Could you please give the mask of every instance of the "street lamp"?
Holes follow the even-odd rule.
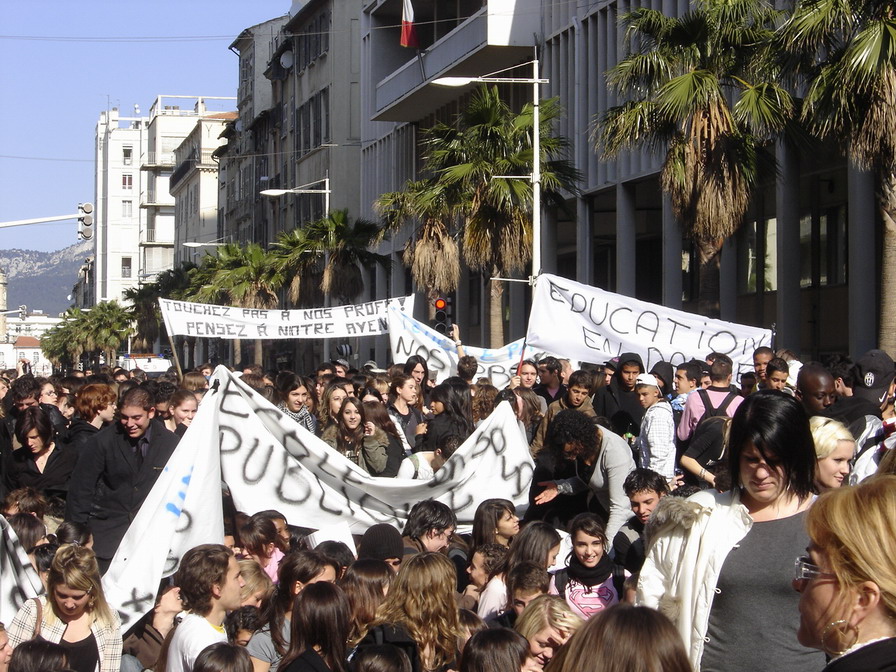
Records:
[[[227,236],[219,238],[206,242],[191,241],[183,242],[182,246],[190,248],[209,247],[216,247],[228,244]]]
[[[316,194],[314,193],[324,194],[324,216],[329,215],[329,199],[331,194],[329,177],[327,177],[317,180],[289,189],[268,189],[260,191],[260,195],[273,198],[282,196],[288,194]],[[312,189],[308,187],[323,183],[323,189]]]
[[[540,206],[541,194],[540,119],[539,99],[540,85],[549,83],[549,79],[539,78],[539,62],[537,59],[478,77],[443,77],[434,79],[432,83],[441,86],[459,87],[474,83],[496,83],[533,84],[533,137],[532,141],[533,157],[533,168],[529,177],[532,185],[532,221],[533,231],[532,274],[529,279],[529,284],[534,286],[541,269],[541,217]],[[501,77],[495,75],[526,65],[533,65],[533,77]],[[495,178],[518,179],[525,176],[494,176]]]

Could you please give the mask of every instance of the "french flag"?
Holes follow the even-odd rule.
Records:
[[[416,31],[414,24],[414,12],[411,0],[402,0],[402,20],[400,44],[404,47],[418,48],[419,44]]]

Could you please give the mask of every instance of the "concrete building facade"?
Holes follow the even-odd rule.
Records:
[[[542,269],[633,297],[696,311],[697,261],[691,243],[684,236],[659,185],[660,156],[634,151],[613,162],[602,160],[589,139],[592,123],[619,100],[606,88],[605,74],[626,52],[619,17],[643,4],[671,15],[686,12],[689,3],[671,0],[617,1],[574,5],[523,0],[446,3],[422,0],[414,3],[416,19],[421,23],[421,52],[400,47],[401,0],[367,0],[362,13],[362,115],[361,186],[362,216],[374,216],[372,205],[380,194],[401,188],[407,179],[419,177],[421,129],[455,116],[472,89],[446,89],[432,84],[442,76],[479,76],[518,64],[511,75],[530,78],[531,66],[521,66],[539,55],[541,76],[551,81],[542,87],[542,98],[558,96],[566,114],[555,130],[571,142],[570,158],[582,174],[579,194],[566,199],[571,218],[549,208],[543,214]],[[721,311],[724,319],[778,329],[778,344],[813,359],[837,351],[859,354],[876,343],[879,229],[870,177],[851,169],[832,148],[820,147],[808,157],[780,146],[777,150],[778,175],[757,189],[749,214],[737,235],[726,243],[722,257]],[[486,344],[487,284],[481,276],[465,272],[454,304],[468,307],[464,341]],[[399,259],[407,237],[397,236],[382,248],[397,261],[390,276],[379,274],[374,285],[377,297],[402,295],[415,288]],[[516,283],[505,293],[508,341],[524,335],[530,298],[528,287]],[[514,108],[531,99],[531,86],[501,85],[501,93]],[[374,353],[385,362],[387,344],[380,338]]]

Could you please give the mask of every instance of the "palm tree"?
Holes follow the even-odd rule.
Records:
[[[106,365],[114,366],[116,350],[134,332],[131,326],[132,312],[114,300],[100,302],[93,307],[87,317],[87,325],[91,332],[90,342],[93,349],[100,351],[104,354]]]
[[[159,293],[159,285],[154,282],[135,287],[126,289],[124,293],[124,298],[131,303],[130,312],[135,324],[135,333],[132,342],[133,349],[138,352],[149,353],[153,351],[153,347],[160,334],[160,319],[158,303]]]
[[[765,0],[695,0],[693,9],[681,17],[668,17],[655,10],[642,8],[623,16],[627,41],[637,47],[607,73],[608,83],[629,99],[625,104],[612,108],[595,125],[592,137],[607,159],[616,157],[623,149],[638,148],[666,151],[661,174],[661,185],[671,198],[673,211],[696,246],[700,264],[699,312],[716,318],[719,314],[719,257],[724,241],[736,232],[746,213],[751,193],[759,178],[763,147],[785,128],[794,114],[794,100],[778,82],[770,44],[778,14]]]
[[[284,281],[284,277],[272,262],[272,257],[258,244],[250,243],[245,246],[229,243],[218,248],[218,256],[207,255],[202,266],[191,272],[192,280],[203,283],[193,295],[196,300],[211,303],[225,302],[244,308],[269,309],[278,306],[278,292]],[[258,339],[255,344],[254,363],[260,366],[263,362],[262,340]],[[237,340],[235,348],[240,348]]]
[[[532,136],[534,105],[526,104],[520,113],[515,113],[502,100],[496,87],[482,87],[472,94],[470,102],[451,124],[438,123],[426,132],[424,170],[433,177],[406,185],[405,195],[385,194],[378,202],[390,225],[400,225],[412,217],[420,218],[422,225],[414,256],[419,254],[422,240],[430,258],[443,247],[450,248],[446,242],[459,227],[463,237],[463,254],[471,268],[497,276],[511,275],[522,271],[531,259],[532,237],[531,210],[531,183],[526,179],[503,179],[497,176],[517,175],[524,178],[531,174],[533,161]],[[557,158],[568,146],[564,138],[552,135],[552,125],[562,112],[558,100],[540,101],[542,189],[548,198],[560,204],[559,189],[574,191],[579,176],[568,161]],[[492,347],[504,346],[504,323],[502,309],[503,281],[492,280],[490,308],[490,339]],[[459,260],[456,255],[433,261],[437,264],[453,264],[441,272],[451,279],[459,276]],[[413,274],[419,285],[420,276]],[[418,264],[414,257],[412,269]]]
[[[851,161],[861,169],[873,171],[877,185],[877,202],[884,228],[882,258],[879,347],[896,356],[896,214],[896,38],[896,20],[892,3],[869,0],[846,0],[834,3],[815,0],[798,1],[790,19],[781,27],[776,45],[790,57],[786,65],[809,86],[805,97],[802,117],[812,131],[824,138],[833,138],[844,145]]]

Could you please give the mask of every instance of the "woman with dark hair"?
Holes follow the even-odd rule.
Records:
[[[292,372],[282,372],[277,376],[276,385],[280,400],[278,407],[282,412],[311,433],[316,433],[317,422],[307,407],[307,401],[309,392],[304,379]]]
[[[411,355],[406,361],[403,367],[404,374],[413,378],[417,383],[421,393],[425,395],[428,389],[430,374],[427,362],[422,356],[416,355]]]
[[[665,496],[653,513],[648,534],[648,553],[638,583],[638,602],[670,614],[685,643],[692,666],[703,671],[773,669],[813,672],[823,667],[824,657],[800,646],[796,640],[797,595],[789,588],[793,572],[793,558],[803,554],[808,542],[804,518],[813,498],[816,457],[807,415],[798,401],[778,391],[762,391],[747,397],[734,414],[729,435],[729,469],[733,484],[731,492],[702,491],[685,500]]]
[[[33,406],[20,413],[15,428],[15,436],[22,447],[12,452],[7,461],[6,468],[6,485],[8,492],[23,487],[32,487],[48,497],[66,498],[71,474],[77,461],[78,453],[69,446],[57,442],[54,428],[48,414],[39,406]]]
[[[326,428],[320,436],[323,441],[373,476],[382,476],[391,465],[397,474],[397,466],[393,455],[393,464],[389,465],[389,438],[384,431],[367,420],[365,406],[356,397],[348,397],[343,401],[337,417],[336,423]]]
[[[348,601],[343,591],[333,583],[317,583],[309,586],[296,597],[292,613],[290,649],[280,664],[284,672],[347,672],[347,642],[351,626],[351,613]]]
[[[170,417],[164,420],[165,425],[170,431],[174,432],[180,436],[183,436],[195,416],[198,409],[198,397],[193,391],[185,389],[178,389],[171,397],[169,403],[169,409]]]
[[[57,528],[55,533],[56,541],[59,545],[74,544],[87,548],[92,548],[93,542],[93,538],[88,525],[84,523],[79,523],[72,521],[63,521]]]
[[[317,434],[322,437],[324,432],[337,424],[343,403],[349,396],[340,379],[327,385],[322,394],[318,408],[317,425]]]
[[[630,447],[620,436],[595,424],[593,420],[577,410],[565,409],[556,414],[548,427],[544,447],[536,457],[536,470],[530,495],[540,490],[532,501],[536,506],[527,511],[526,518],[555,516],[568,520],[571,496],[586,492],[595,498],[603,510],[609,513],[606,531],[606,539],[614,539],[615,535],[631,515],[630,503],[624,489],[625,478],[636,468]],[[558,510],[553,511],[543,506],[559,496],[566,496],[556,505]],[[574,475],[568,476],[569,466],[573,469]],[[545,478],[550,473],[551,481]]]
[[[217,642],[206,647],[197,657],[193,665],[192,672],[252,672],[252,665],[250,657],[246,651],[245,647],[225,642]]]
[[[347,596],[351,610],[352,623],[350,640],[354,645],[365,636],[369,625],[374,619],[377,609],[387,595],[395,575],[390,566],[383,561],[370,558],[364,558],[356,561],[349,566],[339,584]]]
[[[13,650],[9,663],[8,672],[57,672],[69,668],[69,660],[66,650],[60,645],[41,639],[36,639],[29,641],[25,641]]]
[[[294,600],[307,586],[319,582],[335,582],[337,571],[336,566],[322,554],[316,551],[303,550],[288,553],[280,563],[279,582],[263,616],[265,624],[252,638],[247,646],[255,672],[276,672],[282,658],[289,649],[291,633],[290,625]]]
[[[615,581],[614,563],[606,552],[607,544],[604,527],[595,514],[586,512],[578,515],[571,522],[568,530],[572,544],[572,549],[567,559],[566,567],[553,575],[549,592],[565,598],[572,611],[584,619],[588,619],[610,606],[619,602],[623,576]]]
[[[255,514],[240,530],[240,539],[244,550],[251,559],[255,560],[272,582],[278,583],[278,568],[288,549],[286,542],[279,533],[273,520],[266,516]]]
[[[463,651],[459,672],[529,672],[540,671],[541,667],[537,663],[529,654],[529,646],[527,640],[515,631],[504,628],[488,628],[474,634],[468,641]]]
[[[514,504],[510,500],[496,498],[482,501],[474,514],[472,537],[472,544],[474,548],[490,544],[509,545],[520,529],[519,519],[516,515]]]
[[[363,402],[364,415],[367,421],[373,425],[375,435],[379,431],[383,432],[387,441],[386,452],[386,465],[382,472],[374,475],[382,477],[396,477],[405,453],[400,434],[392,420],[384,404],[380,401],[371,400]]]
[[[519,400],[517,407],[517,417],[522,424],[526,432],[527,442],[531,443],[544,416],[540,405],[544,403],[544,399],[533,392],[530,388],[518,387],[514,391]]]
[[[414,452],[429,451],[434,451],[444,436],[457,436],[464,440],[472,434],[474,429],[471,415],[467,415],[464,407],[465,403],[461,395],[453,385],[443,383],[433,388],[429,398],[429,405],[434,415],[432,419],[417,427]]]
[[[652,609],[619,604],[608,609],[597,618],[591,619],[578,629],[545,669],[549,672],[583,672],[587,670],[600,670],[606,672],[691,672],[689,661],[678,633],[667,617]]]
[[[418,409],[419,391],[419,386],[411,376],[400,374],[391,379],[389,390],[391,401],[388,407],[388,411],[396,425],[401,430],[406,452],[410,453],[415,441],[417,427],[423,422],[423,413]]]

